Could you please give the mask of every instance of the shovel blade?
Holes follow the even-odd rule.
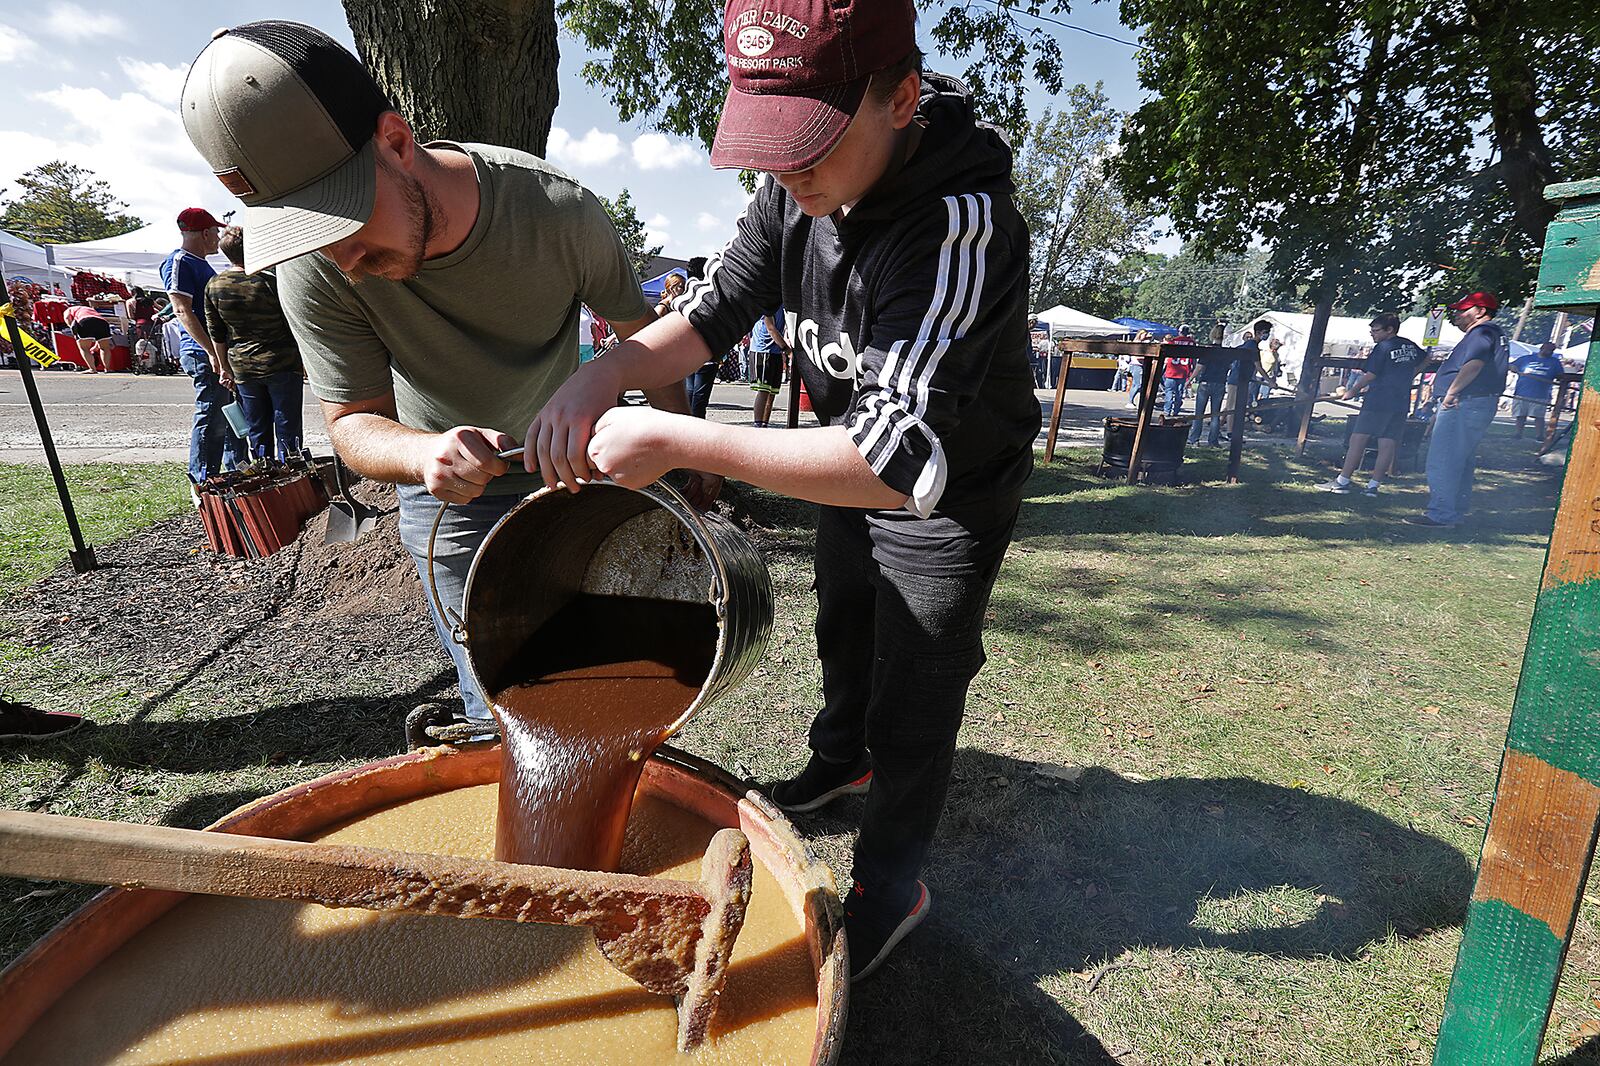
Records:
[[[380,511],[359,503],[347,497],[330,499],[324,544],[355,542],[375,525]]]

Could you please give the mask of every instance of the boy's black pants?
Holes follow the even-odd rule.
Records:
[[[910,904],[945,801],[968,686],[985,661],[981,640],[984,616],[1003,555],[1003,548],[965,574],[929,576],[887,567],[874,559],[863,511],[822,507],[816,549],[817,641],[823,672],[824,705],[810,729],[810,746],[817,755],[831,762],[852,761],[864,750],[870,753],[873,774],[854,854],[853,877],[867,893]]]

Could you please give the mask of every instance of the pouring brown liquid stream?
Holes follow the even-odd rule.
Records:
[[[534,633],[498,680],[492,708],[501,725],[503,746],[495,854],[499,860],[576,869],[616,870],[633,797],[645,761],[665,739],[667,730],[693,702],[713,665],[717,636],[716,616],[711,604],[586,594],[575,597]]]

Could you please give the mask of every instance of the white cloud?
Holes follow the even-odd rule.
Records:
[[[0,64],[11,62],[29,56],[33,51],[31,44],[20,31],[9,25],[0,22]]]
[[[670,247],[674,244],[670,232],[671,220],[661,213],[656,213],[644,222],[647,240],[651,244],[659,244],[665,247]]]
[[[220,215],[239,206],[215,179],[184,133],[175,102],[163,103],[137,91],[112,95],[97,87],[65,86],[29,95],[30,103],[50,118],[51,136],[5,131],[6,155],[0,167],[0,185],[10,185],[18,175],[56,158],[84,167],[108,183],[114,197],[127,203],[129,212],[151,223],[170,222],[182,208],[201,205]],[[164,76],[157,70],[141,70],[136,79],[154,88]]]
[[[632,143],[632,155],[635,165],[644,170],[673,169],[702,162],[705,158],[704,152],[690,142],[673,140],[665,135],[657,132],[641,134]]]
[[[157,62],[149,62],[120,56],[118,62],[122,70],[130,79],[139,93],[174,109],[180,106],[182,89],[188,70],[188,66],[170,66]]]
[[[724,227],[724,220],[707,212],[702,211],[698,215],[696,221],[696,229],[702,232],[709,232],[718,230]]]
[[[556,127],[551,130],[547,145],[547,156],[561,165],[571,167],[602,166],[610,162],[620,155],[622,150],[620,139],[614,134],[602,132],[593,127],[581,138],[575,139],[564,129]]]
[[[92,12],[77,3],[61,2],[52,4],[40,27],[43,32],[51,36],[70,41],[77,41],[100,37],[119,36],[127,33],[127,25],[120,16],[107,12]]]

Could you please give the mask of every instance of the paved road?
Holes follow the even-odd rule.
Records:
[[[193,389],[187,377],[120,374],[95,375],[55,371],[35,374],[58,451],[66,462],[131,462],[186,461],[189,429],[192,418]],[[0,370],[0,462],[38,462],[44,459],[37,432],[18,371]],[[1101,420],[1109,414],[1127,413],[1120,397],[1104,391],[1070,391],[1063,417],[1062,444],[1098,444],[1102,437]],[[708,416],[721,423],[749,423],[753,392],[741,384],[718,384],[714,389]],[[320,408],[307,390],[305,411],[306,445],[319,454],[328,454],[329,444]],[[1042,390],[1036,394],[1047,416],[1052,395]],[[787,396],[780,393],[775,410],[787,411]],[[814,424],[808,414],[802,414],[803,424]]]

